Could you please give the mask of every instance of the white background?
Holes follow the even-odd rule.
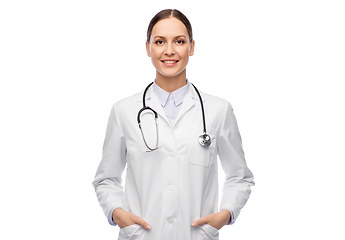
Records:
[[[345,118],[344,114],[345,46],[345,10],[343,1],[294,0],[286,1],[171,1],[97,1],[83,0],[37,1],[8,1],[0,2],[0,122],[0,178],[1,184],[0,213],[0,239],[113,239],[117,239],[118,227],[110,227],[100,208],[91,184],[100,160],[106,125],[112,104],[120,99],[140,91],[155,77],[155,71],[145,51],[146,32],[149,21],[159,11],[166,8],[180,9],[192,23],[196,47],[187,69],[187,77],[201,90],[221,97],[231,102],[238,121],[248,165],[254,174],[256,185],[248,202],[235,224],[220,229],[220,239],[344,239],[344,155]],[[220,188],[224,179],[220,175]]]

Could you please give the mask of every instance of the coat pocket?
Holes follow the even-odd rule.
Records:
[[[205,167],[209,167],[213,162],[213,160],[216,154],[216,132],[213,128],[207,133],[210,135],[211,139],[211,144],[208,146],[202,146],[199,144],[198,137],[202,134],[193,132],[189,141],[188,157],[190,161],[193,165],[196,165]]]
[[[215,240],[219,238],[219,230],[216,228],[208,224],[203,224],[205,225],[201,225],[201,229],[203,230],[206,235],[207,236],[212,238],[209,238]]]
[[[117,239],[122,240],[135,240],[140,238],[141,234],[141,226],[138,224],[134,224],[120,229],[119,238]]]

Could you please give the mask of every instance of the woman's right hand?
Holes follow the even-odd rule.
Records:
[[[120,228],[124,228],[131,225],[136,224],[138,224],[145,228],[145,229],[150,230],[151,228],[151,227],[145,220],[130,212],[126,211],[121,208],[117,208],[113,211],[112,216],[113,222],[119,226]]]

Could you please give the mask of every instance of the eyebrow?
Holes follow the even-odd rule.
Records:
[[[184,35],[180,35],[176,36],[173,38],[177,38],[182,37],[186,38],[186,36]],[[161,36],[157,35],[159,36],[154,36],[154,38],[164,38],[164,39],[167,37]]]

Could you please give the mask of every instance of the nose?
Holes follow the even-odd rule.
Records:
[[[176,53],[175,52],[175,51],[172,43],[169,43],[165,46],[167,46],[165,50],[165,54],[169,56],[170,56]]]

